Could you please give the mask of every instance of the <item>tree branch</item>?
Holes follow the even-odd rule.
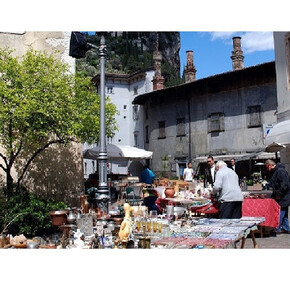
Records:
[[[21,215],[26,214],[28,213],[20,213],[16,215],[4,228],[0,234],[0,235],[4,235],[3,234],[5,231],[13,221]]]
[[[5,156],[1,153],[0,152],[0,156],[3,160],[7,167],[8,167],[7,159],[6,156]],[[0,165],[4,170],[4,168],[1,163]]]

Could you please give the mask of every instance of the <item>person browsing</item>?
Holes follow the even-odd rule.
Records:
[[[148,184],[153,184],[153,180],[155,177],[155,175],[153,171],[149,169],[150,168],[146,165],[145,165],[141,173],[141,182]]]
[[[285,233],[290,233],[290,230],[288,218],[288,208],[290,204],[290,181],[288,172],[285,168],[284,164],[280,163],[276,164],[273,160],[269,159],[265,161],[266,170],[272,173],[269,183],[273,190],[271,197],[280,205],[280,218],[279,227],[275,229],[276,234]]]
[[[192,168],[192,164],[193,163],[189,162],[187,168],[184,169],[183,176],[183,180],[187,182],[192,182],[194,176],[194,172]]]
[[[243,197],[241,189],[239,185],[239,180],[238,176],[234,171],[227,167],[227,164],[223,161],[219,160],[216,164],[216,178],[214,182],[213,189],[213,195],[218,195],[219,213],[219,218],[224,219],[238,219],[242,217],[242,207]]]

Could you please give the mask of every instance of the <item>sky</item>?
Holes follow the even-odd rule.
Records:
[[[181,75],[182,75],[186,61],[186,50],[193,50],[193,60],[196,70],[196,79],[199,79],[213,75],[230,71],[232,70],[232,64],[231,55],[233,48],[233,44],[232,37],[237,36],[241,36],[241,44],[244,55],[244,66],[247,67],[275,60],[274,59],[274,53],[273,32],[271,31],[264,32],[250,31],[228,31],[224,32],[220,31],[199,31],[201,32],[180,31],[181,42],[180,57]]]

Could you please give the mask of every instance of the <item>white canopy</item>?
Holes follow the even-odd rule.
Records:
[[[107,144],[107,154],[108,160],[122,160],[143,159],[151,159],[153,154],[153,152],[144,150],[145,149],[141,149],[127,145],[121,145]],[[99,146],[97,146],[90,149],[87,149],[83,151],[83,158],[88,159],[92,159],[97,160],[99,153]]]
[[[268,134],[265,139],[265,145],[268,146],[272,144],[277,144],[281,145],[290,144],[290,120],[285,120],[287,121],[283,121],[276,124],[270,130]],[[281,148],[282,149],[283,145]]]

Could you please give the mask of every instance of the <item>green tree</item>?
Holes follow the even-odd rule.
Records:
[[[71,142],[87,142],[91,144],[99,142],[99,120],[100,98],[97,94],[89,78],[76,74],[71,74],[68,65],[57,59],[55,54],[48,54],[44,52],[29,50],[21,59],[13,56],[13,50],[0,48],[0,143],[3,150],[0,151],[0,167],[6,175],[6,194],[12,194],[14,183],[18,189],[29,166],[38,155],[53,144],[63,144],[67,145]],[[107,136],[112,137],[117,129],[114,117],[117,112],[116,108],[107,97],[106,102],[106,122]],[[17,167],[18,171],[17,180],[13,180],[11,170],[20,160],[21,168]],[[29,157],[23,154],[29,147]]]

